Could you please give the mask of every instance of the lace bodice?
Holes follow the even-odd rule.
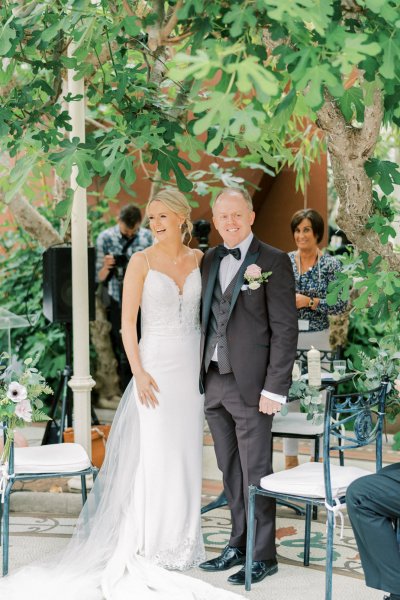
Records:
[[[178,286],[173,279],[164,273],[153,269],[149,269],[144,283],[141,308],[142,324],[142,336],[145,337],[149,334],[163,337],[187,335],[200,330],[200,314],[201,280],[200,271],[197,266],[187,277],[181,294]]]

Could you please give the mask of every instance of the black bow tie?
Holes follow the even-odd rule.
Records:
[[[217,246],[217,256],[222,259],[223,258],[229,254],[231,254],[236,260],[240,260],[241,256],[241,252],[240,248],[237,248],[229,249],[222,245]]]

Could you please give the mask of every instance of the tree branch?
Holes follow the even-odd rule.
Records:
[[[168,21],[161,30],[159,35],[160,43],[168,43],[168,37],[172,32],[175,28],[178,22],[178,18],[177,13],[181,8],[183,4],[183,0],[178,0]]]

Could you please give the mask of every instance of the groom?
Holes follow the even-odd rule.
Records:
[[[213,438],[218,465],[223,474],[224,489],[231,510],[232,530],[229,543],[220,556],[201,564],[200,568],[209,571],[222,571],[245,562],[248,492],[249,483],[259,485],[260,478],[272,472],[271,429],[273,416],[285,401],[291,381],[291,374],[296,351],[298,331],[294,278],[290,260],[285,253],[259,241],[250,230],[255,218],[250,195],[245,190],[226,188],[217,197],[213,207],[213,222],[225,243],[208,251],[204,257],[202,267],[202,380],[205,392],[205,412]],[[257,582],[277,572],[275,540],[275,502],[271,499],[258,495],[256,505],[255,549],[252,566],[252,583]],[[231,584],[244,585],[245,576],[244,567],[227,579]]]

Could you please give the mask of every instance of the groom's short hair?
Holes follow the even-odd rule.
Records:
[[[250,211],[253,211],[253,205],[252,198],[248,191],[244,188],[236,187],[225,187],[218,193],[213,204],[213,206],[215,205],[221,195],[226,193],[231,194],[236,194],[238,193],[242,196],[246,203]]]

